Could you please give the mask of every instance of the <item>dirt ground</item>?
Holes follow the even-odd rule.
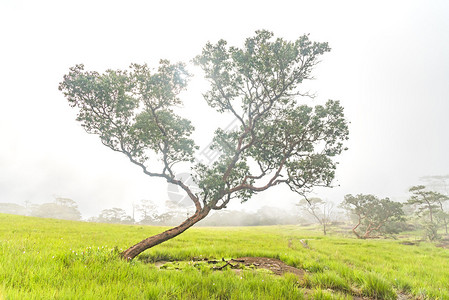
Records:
[[[262,257],[241,257],[228,260],[217,260],[199,259],[194,261],[203,261],[214,266],[210,267],[215,270],[220,270],[229,267],[237,272],[242,272],[243,266],[247,267],[268,269],[277,275],[282,275],[285,273],[291,273],[301,278],[305,275],[305,271],[288,265],[278,259]],[[166,261],[159,261],[154,263],[156,267],[160,268],[170,262]]]
[[[253,266],[256,268],[262,268],[266,269],[271,270],[274,274],[281,275],[285,273],[292,273],[296,275],[301,278],[304,276],[305,271],[288,265],[278,259],[262,257],[242,257],[240,258],[232,259],[228,262],[232,264],[232,265],[236,265],[241,264],[247,266]]]

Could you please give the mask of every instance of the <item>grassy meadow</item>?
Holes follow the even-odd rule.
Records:
[[[117,257],[120,251],[148,236],[163,231],[162,227],[89,223],[37,218],[0,214],[0,299],[354,299],[449,299],[449,250],[430,243],[422,242],[411,245],[402,244],[403,240],[360,240],[335,234],[325,236],[316,228],[292,226],[193,228],[174,239],[148,250],[129,264]],[[305,275],[301,277],[292,274],[276,275],[267,270],[246,268],[236,271],[228,267],[219,271],[213,269],[201,259],[230,259],[240,257],[264,257],[277,258],[291,266],[305,270]],[[154,262],[160,261],[182,261],[182,263],[170,263],[160,269]]]

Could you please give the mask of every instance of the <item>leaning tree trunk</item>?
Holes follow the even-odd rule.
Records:
[[[144,251],[152,247],[162,243],[177,236],[207,216],[210,211],[210,208],[206,206],[202,210],[198,211],[193,215],[187,219],[180,225],[161,233],[147,238],[138,243],[121,253],[122,257],[128,261],[130,261],[138,255]]]
[[[361,237],[356,231],[356,230],[361,224],[361,218],[362,217],[358,216],[358,224],[354,227],[352,229],[353,233],[355,234],[358,239],[361,239]]]

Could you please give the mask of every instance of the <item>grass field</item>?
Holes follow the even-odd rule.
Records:
[[[176,238],[147,251],[131,263],[126,263],[118,258],[117,252],[148,236],[163,231],[162,227],[101,224],[26,217],[0,214],[0,299],[335,299],[369,298],[390,299],[449,299],[449,250],[424,242],[413,245],[403,245],[400,240],[360,240],[336,235],[323,237],[319,230],[295,226],[239,227],[221,228],[193,228]],[[289,265],[306,271],[304,276],[299,277],[292,274],[276,275],[267,270],[246,268],[238,272],[228,268],[219,271],[213,270],[208,264],[197,261],[204,258],[213,259],[247,257],[276,257]],[[159,270],[152,261],[184,261]],[[300,240],[307,244],[309,248],[304,247]]]

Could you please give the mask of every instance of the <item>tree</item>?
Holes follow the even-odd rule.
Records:
[[[32,208],[31,212],[31,216],[46,218],[54,218],[59,219],[72,220],[76,221],[81,219],[81,214],[77,206],[76,202],[69,198],[65,198],[57,197],[53,203],[44,203],[40,205],[36,205]]]
[[[354,196],[349,194],[344,197],[344,200],[341,206],[349,211],[357,217],[357,223],[352,230],[357,237],[363,239],[370,238],[385,234],[396,233],[395,229],[398,226],[392,226],[392,224],[403,220],[404,213],[402,210],[402,204],[391,200],[387,198],[383,199],[379,199],[373,195],[365,195],[361,194]]]
[[[78,206],[77,204],[74,200],[70,199],[70,198],[56,197],[54,203],[55,201],[55,204],[65,207],[78,209],[77,208]]]
[[[13,203],[0,203],[0,213],[10,214],[19,215],[27,215],[28,211],[26,207]]]
[[[126,214],[126,213],[123,209],[119,208],[113,208],[109,209],[103,209],[98,218],[99,223],[100,222],[109,223],[119,223],[128,224],[132,223],[132,218]]]
[[[174,203],[170,201],[166,201],[162,209],[161,208],[162,212],[158,212],[156,208],[156,204],[148,200],[142,200],[140,206],[139,204],[138,209],[141,213],[142,218],[139,222],[140,224],[168,226],[182,222],[185,218],[187,211],[182,209]]]
[[[332,223],[331,217],[333,213],[333,203],[325,201],[319,198],[312,198],[310,199],[303,199],[299,202],[298,206],[303,209],[304,209],[312,216],[316,219],[323,229],[323,234],[326,235],[327,233],[327,227]]]
[[[232,200],[247,201],[254,194],[281,184],[286,185],[293,191],[303,195],[316,186],[330,186],[335,174],[336,163],[333,159],[344,150],[343,143],[348,138],[348,127],[339,101],[329,100],[326,104],[313,107],[298,103],[298,97],[305,94],[299,91],[298,86],[305,80],[312,78],[311,73],[320,56],[330,50],[327,43],[311,42],[307,34],[292,42],[279,38],[273,40],[273,33],[266,31],[257,31],[255,35],[247,39],[243,48],[229,47],[223,39],[215,44],[207,43],[201,54],[194,59],[194,63],[202,68],[211,85],[204,97],[209,106],[221,113],[228,113],[238,120],[240,126],[229,133],[217,128],[211,149],[220,153],[219,159],[210,165],[195,163],[192,167],[192,175],[200,190],[195,193],[177,177],[177,167],[180,163],[193,162],[194,152],[198,148],[190,137],[194,129],[191,122],[174,113],[174,108],[181,104],[178,94],[186,88],[189,76],[183,63],[172,64],[166,60],[161,60],[157,70],[152,70],[146,65],[131,64],[130,70],[108,70],[104,73],[85,71],[83,64],[72,67],[59,86],[72,107],[76,107],[78,112],[77,119],[88,133],[97,134],[103,144],[113,150],[124,154],[148,176],[162,179],[181,188],[188,195],[195,207],[194,213],[178,226],[159,234],[145,239],[123,252],[123,257],[130,260],[145,250],[177,236],[204,218],[213,210],[222,210]],[[161,160],[161,166],[149,163],[149,157]]]
[[[415,207],[415,214],[419,217],[423,219],[423,223],[426,230],[427,237],[431,240],[434,240],[438,238],[438,228],[440,224],[443,224],[447,234],[448,214],[444,211],[443,204],[445,201],[449,200],[449,197],[440,193],[432,191],[427,190],[425,186],[421,185],[413,186],[408,190],[413,194],[408,201],[409,204]]]
[[[155,220],[157,215],[156,206],[154,203],[149,200],[141,200],[140,204],[137,206],[137,210],[141,213],[142,217],[140,221],[141,224],[149,224],[154,223]]]
[[[449,185],[448,181],[449,179],[449,175],[437,175],[433,176],[427,176],[420,178],[427,183],[427,187],[431,190],[440,194],[437,198],[437,201],[439,206],[439,210],[437,214],[438,219],[443,223],[445,230],[446,235],[448,235],[449,215],[447,211],[447,206],[445,209],[445,204],[448,199],[449,195]]]

